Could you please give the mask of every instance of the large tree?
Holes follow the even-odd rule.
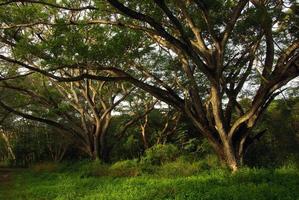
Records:
[[[204,0],[175,1],[170,0],[136,1],[101,0],[88,2],[84,1],[65,1],[58,3],[51,1],[13,0],[15,1],[4,1],[0,7],[6,11],[1,17],[1,44],[15,53],[1,54],[0,59],[44,74],[60,81],[84,79],[88,78],[92,79],[117,81],[121,80],[128,81],[177,109],[190,119],[199,132],[207,138],[217,154],[233,171],[237,170],[249,145],[264,132],[254,133],[253,129],[263,112],[278,93],[280,88],[299,75],[298,64],[298,7],[295,0],[284,1],[258,0],[218,0],[214,1]],[[81,75],[72,78],[58,77],[47,68],[41,67],[44,63],[39,59],[49,61],[45,64],[60,67],[79,67],[87,68],[92,65],[110,75],[108,76],[101,75],[93,76],[84,71]],[[118,32],[125,36],[132,34],[134,29],[136,35],[129,40],[118,40],[110,51],[128,53],[124,56],[108,55],[113,57],[113,62],[102,59],[105,55],[85,48],[89,43],[92,47],[105,48],[105,39],[109,41]],[[69,49],[58,45],[64,40],[69,41],[69,35],[44,43],[45,38],[67,30],[72,33],[75,26],[80,30],[74,41],[74,48]],[[244,108],[238,100],[246,91],[252,100],[249,107]],[[163,56],[168,56],[168,62],[160,58],[157,63],[152,61],[153,55],[157,55],[158,49],[164,49]],[[139,34],[144,34],[145,38],[139,42],[140,48],[132,48],[132,38],[142,38]],[[22,46],[31,47],[27,53],[20,57],[17,50]],[[114,31],[103,36],[104,27]],[[69,58],[65,59],[58,54],[68,52]],[[144,50],[148,47],[154,47],[150,52]],[[140,57],[137,63],[134,54]],[[8,13],[10,9],[14,12],[19,11],[19,13]],[[45,46],[52,50],[44,50]],[[124,52],[123,46],[128,46]],[[98,37],[89,37],[89,33],[94,36]],[[139,78],[140,73],[144,78]]]
[[[174,91],[161,79],[156,83],[161,83],[161,91],[145,88],[150,93],[179,109],[187,115],[202,134],[206,136],[221,159],[233,170],[237,169],[249,144],[263,132],[253,135],[253,129],[259,118],[274,97],[278,94],[276,91],[299,74],[298,65],[298,28],[296,24],[298,11],[294,1],[264,1],[260,0],[248,1],[244,0],[236,1],[170,1],[156,0],[145,3],[135,2],[122,2],[114,0],[107,0],[111,5],[124,15],[130,18],[132,23],[147,34],[155,42],[174,53],[180,65],[183,77],[189,81],[185,84],[184,98],[182,98],[183,92],[179,93]],[[242,90],[254,85],[247,82],[250,76],[254,76],[256,89],[251,88],[252,96],[251,106],[245,111],[238,102]],[[198,77],[207,81],[208,93],[202,93]],[[237,116],[231,115],[234,111],[238,112]],[[286,11],[288,5],[291,9]],[[143,88],[142,84],[136,84]]]
[[[108,154],[106,144],[107,131],[111,120],[111,114],[114,108],[117,106],[129,95],[131,88],[127,88],[124,84],[119,84],[88,80],[84,81],[68,82],[59,83],[51,81],[46,77],[34,74],[20,80],[4,81],[0,82],[0,86],[2,93],[6,94],[14,92],[14,98],[18,100],[13,103],[4,103],[2,99],[10,99],[4,96],[0,98],[0,106],[12,113],[28,119],[40,122],[56,128],[60,135],[61,141],[65,138],[72,141],[76,148],[80,150],[91,158],[96,159],[100,158],[104,161],[108,160]],[[68,73],[73,74],[77,70],[73,70]],[[63,146],[67,146],[66,142]]]

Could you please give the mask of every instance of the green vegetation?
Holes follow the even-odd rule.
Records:
[[[299,131],[299,103],[298,66],[299,60],[298,19],[299,9],[297,0],[152,0],[0,0],[0,199],[38,199],[216,199],[282,199],[299,200]]]
[[[290,111],[298,106],[298,88],[295,79],[299,76],[298,65],[299,52],[298,27],[298,5],[296,0],[265,1],[261,0],[214,0],[181,1],[157,0],[151,1],[129,0],[63,0],[59,1],[49,0],[38,1],[28,0],[1,0],[0,8],[0,161],[10,160],[12,165],[29,166],[37,162],[50,161],[58,162],[67,160],[98,159],[108,163],[129,159],[139,159],[147,151],[148,157],[143,162],[156,163],[156,157],[162,158],[161,163],[174,158],[162,154],[172,154],[174,149],[152,155],[147,150],[155,145],[174,144],[180,153],[188,151],[196,156],[204,157],[207,150],[216,154],[220,162],[225,163],[232,171],[236,171],[245,164],[252,166],[270,166],[274,158],[273,166],[282,165],[288,160],[298,161],[298,123],[294,122],[298,117],[297,112]],[[292,103],[282,113],[273,112],[267,117],[265,113],[273,101],[283,99]],[[274,123],[282,120],[285,116],[289,126],[269,128]],[[259,149],[256,145],[262,137],[266,138]],[[283,130],[285,135],[291,133],[291,137],[278,137]],[[255,155],[265,155],[266,151],[266,157],[262,156],[258,162]],[[282,108],[284,104],[280,103],[273,108]],[[277,152],[286,147],[287,151]],[[200,148],[207,144],[209,148]]]
[[[122,161],[111,166],[103,165],[96,163],[83,162],[74,164],[43,164],[37,165],[30,170],[26,170],[15,175],[15,179],[13,183],[13,187],[9,188],[13,199],[27,200],[54,199],[60,200],[73,199],[113,199],[141,200],[146,199],[150,200],[155,199],[179,199],[183,200],[187,199],[198,200],[202,199],[219,200],[244,200],[249,199],[266,200],[295,200],[299,198],[299,169],[293,166],[274,169],[254,169],[244,168],[233,174],[228,170],[218,168],[202,169],[199,167],[200,163],[188,163],[180,161],[173,162],[158,166],[148,166],[145,168],[133,161]],[[6,199],[4,196],[0,197],[0,199]]]

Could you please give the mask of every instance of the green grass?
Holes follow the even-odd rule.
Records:
[[[194,171],[194,165],[189,169],[190,162],[184,166],[180,161],[180,164],[169,164],[165,166],[160,166],[152,167],[138,167],[131,163],[123,163],[112,166],[107,166],[96,164],[80,164],[72,166],[59,166],[56,168],[50,165],[49,170],[38,167],[32,170],[28,170],[15,174],[13,185],[10,189],[11,198],[23,200],[38,200],[49,199],[64,200],[68,199],[72,200],[81,199],[90,200],[94,199],[101,200],[142,200],[165,199],[198,200],[202,199],[209,200],[250,200],[254,199],[261,200],[299,200],[299,175],[298,168],[294,167],[289,167],[277,169],[242,169],[234,175],[224,169],[209,169]]]

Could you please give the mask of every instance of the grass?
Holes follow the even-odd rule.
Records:
[[[169,163],[162,166],[138,166],[135,162],[123,161],[123,163],[117,163],[111,166],[87,163],[70,165],[59,165],[47,164],[40,166],[15,174],[13,185],[10,190],[11,199],[30,200],[44,200],[48,199],[65,200],[74,200],[78,199],[93,200],[151,200],[155,199],[200,200],[250,200],[254,199],[261,200],[299,200],[299,175],[298,168],[294,167],[288,167],[276,169],[249,169],[245,168],[234,174],[224,169],[214,169],[200,168],[201,164],[191,163],[187,163],[184,165],[181,161],[176,163]]]

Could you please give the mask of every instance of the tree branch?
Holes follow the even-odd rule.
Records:
[[[39,4],[43,5],[60,9],[74,11],[92,10],[97,10],[99,9],[93,6],[87,6],[75,8],[68,7],[64,6],[54,3],[50,3],[45,1],[35,0],[9,0],[11,1],[6,1],[2,3],[0,3],[0,6],[3,6],[15,3],[20,3],[25,4],[23,3]]]
[[[250,0],[240,0],[237,5],[233,10],[233,13],[231,18],[227,24],[223,33],[223,37],[221,42],[221,46],[224,47],[235,25],[237,21],[240,16],[242,11],[248,2]]]

